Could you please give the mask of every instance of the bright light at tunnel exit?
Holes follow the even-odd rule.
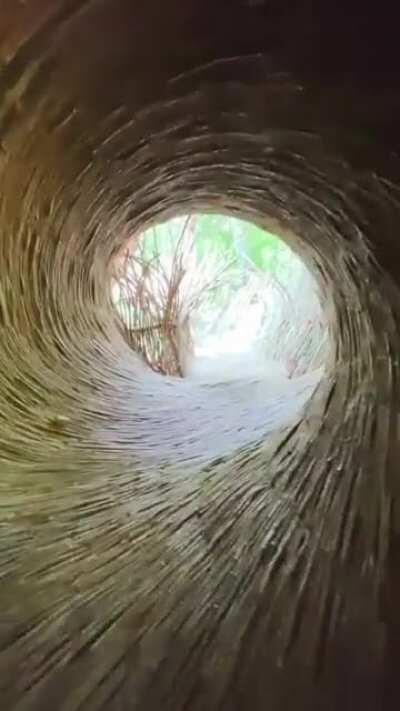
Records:
[[[161,347],[155,340],[156,329],[162,322],[168,326],[160,329],[158,337],[172,340],[165,350],[176,350],[175,359],[183,362],[188,358],[221,358],[233,354],[237,355],[257,352],[258,357],[281,361],[288,373],[295,360],[289,346],[298,338],[300,324],[307,322],[312,325],[321,323],[321,309],[314,280],[302,261],[282,239],[252,223],[229,215],[209,214],[191,214],[177,217],[148,229],[132,240],[124,274],[114,284],[112,298],[130,333],[147,332],[153,339],[153,352],[158,354]]]

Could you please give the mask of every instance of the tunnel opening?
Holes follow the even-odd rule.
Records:
[[[322,368],[329,348],[328,326],[324,318],[317,282],[298,255],[278,236],[236,216],[201,212],[172,218],[133,236],[115,259],[111,284],[111,297],[128,342],[153,370],[165,375],[217,377],[227,380],[251,374],[257,368],[272,377],[288,378]]]

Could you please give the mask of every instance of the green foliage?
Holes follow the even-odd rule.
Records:
[[[153,369],[170,374],[183,372],[180,345],[183,323],[193,344],[222,342],[225,337],[242,339],[237,335],[240,322],[249,325],[258,321],[257,343],[272,357],[279,358],[283,348],[290,362],[310,363],[311,354],[317,363],[319,351],[315,344],[321,343],[322,352],[327,343],[312,323],[320,322],[320,306],[305,265],[279,237],[250,222],[227,215],[197,213],[178,217],[154,226],[142,234],[131,255],[132,263],[125,278],[129,298],[121,297],[125,311],[121,315],[131,338],[132,347],[140,352]]]
[[[200,259],[210,252],[220,253],[222,257],[236,263],[238,267],[246,268],[252,265],[265,272],[278,276],[286,275],[291,256],[291,250],[277,236],[262,229],[253,223],[242,220],[229,216],[218,214],[198,214],[195,233],[195,241],[196,251]],[[160,250],[164,253],[173,253],[174,247],[185,225],[186,217],[179,217],[147,230],[145,237],[145,251],[143,256],[151,260]]]

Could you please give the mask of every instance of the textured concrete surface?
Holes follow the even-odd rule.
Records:
[[[399,709],[398,666],[400,657],[399,438],[399,128],[400,108],[397,24],[390,10],[357,2],[334,3],[228,0],[70,0],[19,2],[0,2],[0,703],[4,711],[109,711],[251,711],[382,710]],[[319,281],[333,346],[330,376],[317,383],[293,383],[270,401],[255,398],[258,385],[218,387],[151,378],[123,341],[108,296],[109,263],[130,233],[154,220],[193,209],[228,210],[275,228],[302,256]]]

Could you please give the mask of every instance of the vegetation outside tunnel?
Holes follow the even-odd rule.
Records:
[[[261,356],[276,360],[282,359],[276,348],[285,338],[297,343],[303,340],[303,351],[312,351],[321,338],[315,327],[320,325],[320,307],[315,291],[315,285],[304,263],[277,235],[265,231],[255,224],[228,215],[196,213],[177,217],[151,227],[131,240],[127,247],[119,272],[114,300],[126,327],[127,339],[134,350],[142,354],[149,365],[160,373],[183,376],[185,358],[206,353],[231,352],[251,348],[257,340]],[[287,370],[292,370],[296,359],[288,355],[290,348],[285,351]],[[298,323],[304,334],[299,337]]]

